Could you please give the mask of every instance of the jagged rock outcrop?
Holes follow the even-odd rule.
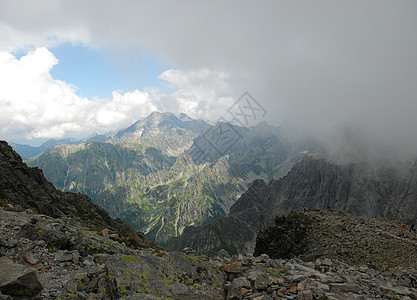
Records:
[[[253,233],[273,224],[275,216],[286,215],[294,209],[336,209],[348,212],[352,214],[378,218],[384,217],[409,224],[417,222],[417,164],[404,163],[388,166],[377,166],[366,163],[339,164],[329,161],[324,158],[310,155],[294,166],[287,176],[267,184],[256,180],[253,184],[257,189],[249,189],[231,208],[228,216],[211,224],[193,228],[186,228],[183,235],[178,239],[172,241],[170,246],[176,249],[190,246],[203,253],[210,253],[216,249],[217,245],[224,244],[226,249],[234,249],[240,252],[252,253],[255,245],[255,237]],[[240,230],[247,235],[242,241],[240,234],[236,237],[228,232],[236,232]],[[205,238],[200,237],[211,236],[210,242],[206,242]]]

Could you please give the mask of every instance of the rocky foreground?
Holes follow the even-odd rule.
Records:
[[[168,297],[182,299],[186,296],[216,299],[224,298],[225,273],[221,267],[200,259],[180,253],[163,251],[157,248],[139,248],[127,247],[116,234],[105,229],[98,232],[91,229],[71,225],[71,221],[67,219],[57,219],[33,213],[30,209],[22,212],[14,211],[13,207],[8,206],[0,210],[0,291],[4,294],[1,299],[60,299],[164,299]]]
[[[274,259],[265,254],[257,256],[238,256],[230,257],[225,250],[220,250],[216,257],[198,256],[190,249],[185,249],[184,253],[174,252],[151,248],[139,248],[127,247],[116,234],[105,229],[99,231],[72,225],[70,219],[53,218],[35,213],[31,210],[22,210],[8,205],[0,210],[0,299],[203,299],[372,299],[376,298],[389,299],[417,299],[417,269],[403,266],[384,270],[376,270],[373,265],[365,264],[357,266],[351,266],[335,258],[331,259],[323,257],[308,262],[298,258]]]

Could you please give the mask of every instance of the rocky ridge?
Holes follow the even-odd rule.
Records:
[[[291,258],[296,257],[308,261],[324,257],[345,262],[351,265],[369,265],[376,269],[384,271],[394,267],[417,267],[417,236],[415,232],[405,228],[400,224],[392,222],[385,218],[378,219],[354,216],[341,211],[327,210],[306,210],[298,211],[294,210],[287,216],[275,217],[275,225],[260,231],[257,236],[254,255],[265,253],[274,258]]]
[[[126,246],[125,242],[114,233],[104,229],[98,232],[72,225],[70,220],[52,218],[44,215],[35,214],[30,210],[19,212],[13,211],[8,207],[0,209],[0,292],[16,299],[122,299],[165,299],[169,297],[176,299],[195,295],[204,299],[217,299],[223,297],[224,271],[219,267],[197,258],[174,252],[167,252],[159,248]]]

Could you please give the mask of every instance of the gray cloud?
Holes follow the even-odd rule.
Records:
[[[236,79],[231,93],[236,99],[245,90],[251,92],[268,110],[268,118],[272,121],[282,122],[286,120],[310,130],[312,134],[331,135],[333,130],[345,125],[354,126],[365,133],[377,137],[382,145],[392,145],[410,151],[417,149],[416,131],[417,127],[417,19],[417,1],[358,0],[354,1],[307,1],[57,1],[1,1],[0,6],[0,28],[9,28],[0,35],[0,47],[22,47],[30,41],[37,45],[48,45],[65,40],[84,43],[95,47],[110,46],[123,57],[128,49],[131,56],[137,51],[152,53],[176,68],[187,71],[205,68],[228,72]]]

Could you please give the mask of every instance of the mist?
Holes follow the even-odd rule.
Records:
[[[1,48],[18,49],[29,45],[50,46],[64,40],[96,47],[112,47],[122,65],[127,63],[124,59],[146,52],[178,69],[189,71],[207,69],[230,74],[229,98],[237,99],[245,91],[250,92],[267,111],[266,120],[276,125],[288,123],[325,142],[337,154],[341,145],[350,145],[353,151],[366,149],[367,154],[381,152],[408,158],[417,154],[417,117],[417,1],[386,1],[382,0],[330,1],[163,1],[141,2],[125,1],[125,5],[109,1],[45,1],[40,4],[32,2],[3,2],[0,6],[0,25],[9,29],[0,34]]]

